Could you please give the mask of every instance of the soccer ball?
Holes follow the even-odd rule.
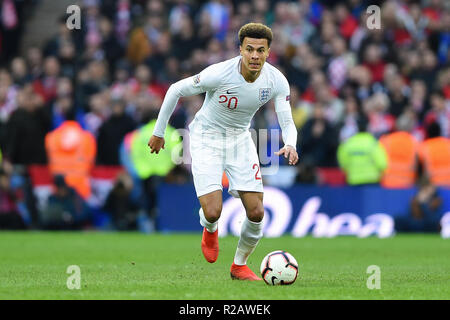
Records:
[[[284,251],[278,250],[279,251],[274,251],[266,255],[261,264],[260,269],[261,275],[265,282],[269,285],[288,285],[294,283],[297,277],[298,273],[298,264],[295,258],[289,253]]]

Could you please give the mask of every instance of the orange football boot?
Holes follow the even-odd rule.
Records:
[[[213,233],[208,232],[204,227],[203,232],[201,246],[202,252],[205,258],[208,262],[213,263],[217,260],[219,252],[218,234],[218,230],[217,230]]]
[[[263,280],[257,276],[247,265],[236,265],[233,261],[230,271],[231,278],[234,280],[241,280],[258,281]]]

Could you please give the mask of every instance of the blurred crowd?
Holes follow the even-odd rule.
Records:
[[[84,0],[78,2],[82,10],[80,30],[69,30],[66,24],[68,15],[61,15],[51,37],[42,46],[31,46],[20,54],[16,43],[24,31],[19,14],[24,1],[4,0],[1,5],[0,88],[0,149],[2,153],[1,199],[0,211],[10,214],[14,225],[20,224],[11,213],[27,211],[35,225],[44,224],[51,228],[62,228],[59,223],[43,223],[41,209],[35,207],[24,167],[35,164],[47,165],[55,178],[53,195],[49,201],[65,208],[58,219],[71,227],[89,224],[90,217],[84,207],[91,191],[83,178],[93,166],[122,166],[127,169],[119,176],[102,208],[113,216],[118,229],[136,228],[141,213],[154,218],[156,205],[155,189],[162,180],[183,184],[190,179],[189,166],[164,166],[164,161],[144,157],[147,135],[151,131],[166,91],[173,82],[197,73],[207,66],[238,55],[238,30],[246,22],[261,22],[271,27],[274,35],[268,62],[278,67],[290,82],[292,113],[299,133],[297,149],[301,158],[296,173],[296,183],[325,183],[315,169],[340,167],[348,184],[381,183],[385,172],[397,173],[408,166],[408,173],[400,172],[401,178],[387,178],[386,187],[407,187],[415,185],[422,177],[434,184],[433,168],[439,171],[438,185],[450,185],[450,4],[444,0],[331,1],[219,0],[204,1],[186,0]],[[171,129],[186,128],[202,104],[202,95],[181,99],[170,121]],[[269,102],[256,115],[252,124],[255,129],[279,129],[273,104]],[[370,4],[380,7],[380,28],[369,29],[366,22],[372,14],[365,11]],[[22,168],[20,188],[7,185],[15,176],[15,168]],[[407,137],[389,139],[390,135],[399,132],[407,133]],[[45,207],[46,217],[62,210]],[[439,143],[423,145],[432,138],[440,138]],[[445,150],[435,160],[430,154]],[[396,151],[411,147],[396,158]],[[116,217],[114,211],[128,213],[121,217]],[[360,175],[352,167],[365,168]],[[138,150],[139,140],[145,149]],[[60,197],[72,199],[58,202]],[[392,159],[399,160],[396,168]],[[153,194],[148,200],[143,195]]]

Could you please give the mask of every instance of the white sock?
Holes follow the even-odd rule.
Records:
[[[213,233],[217,230],[218,222],[219,221],[217,221],[213,223],[209,222],[205,217],[202,208],[200,208],[199,212],[200,220],[200,224],[204,227],[205,227],[208,232]]]
[[[251,222],[247,217],[242,225],[240,237],[234,259],[234,263],[237,265],[245,265],[249,256],[253,252],[263,235],[262,222]]]

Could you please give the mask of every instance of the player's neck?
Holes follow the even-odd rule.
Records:
[[[245,68],[244,63],[243,65],[241,61],[240,63],[240,72],[244,79],[248,82],[253,83],[259,76],[261,72],[261,71],[256,72],[252,72]]]

